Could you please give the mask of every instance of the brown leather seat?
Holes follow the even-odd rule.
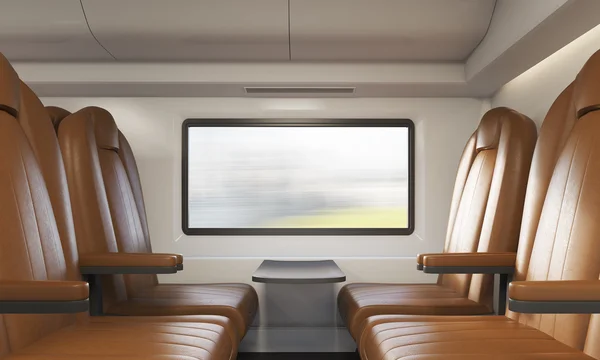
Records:
[[[454,190],[444,252],[505,252],[516,251],[526,184],[536,139],[536,130],[533,121],[516,111],[506,108],[496,108],[487,112],[483,117],[478,128],[469,139],[461,157]],[[344,286],[338,296],[338,305],[341,315],[354,339],[358,340],[360,324],[369,316],[380,314],[463,315],[487,314],[492,312],[492,278],[488,276],[447,274],[439,276],[437,284],[378,284],[358,283]]]
[[[79,300],[87,295],[87,285],[80,281],[76,255],[69,246],[70,238],[68,220],[70,209],[66,187],[59,149],[52,124],[39,99],[20,80],[6,59],[0,54],[0,210],[0,298],[2,302],[19,300],[14,290],[25,285],[28,295],[44,301],[59,301],[63,296]],[[236,357],[234,338],[226,329],[231,327],[230,320],[222,316],[156,317],[149,318],[127,317],[105,317],[92,320],[84,313],[77,316],[70,314],[0,314],[0,358],[28,360],[69,359],[146,359],[154,357],[168,359],[232,359]]]
[[[361,342],[361,356],[362,360],[399,359],[459,359],[467,358],[488,359],[492,358],[503,359],[556,359],[591,360],[595,358],[586,355],[576,348],[568,346],[543,332],[503,316],[425,316],[382,315],[369,318],[369,324]]]
[[[70,112],[65,109],[59,107],[53,106],[46,106],[46,110],[57,132],[61,121],[67,116],[71,114]]]
[[[58,131],[72,201],[79,254],[112,252],[135,253],[152,253],[142,190],[134,154],[124,135],[119,131],[111,114],[103,108],[87,107],[63,118],[66,113],[56,108],[50,110],[55,124],[60,123]],[[258,308],[257,292],[248,284],[197,284],[181,285],[159,284],[156,275],[118,275],[104,285],[106,294],[104,311],[108,314],[123,315],[222,315],[231,319],[240,339],[245,335],[255,316]]]
[[[573,84],[560,95],[551,108],[542,126],[529,182],[516,265],[516,282],[510,283],[509,296],[518,300],[535,300],[539,303],[577,301],[581,304],[600,299],[600,224],[598,220],[600,209],[600,83],[600,51],[590,58]],[[362,360],[398,359],[484,358],[539,359],[600,359],[600,314],[574,314],[572,309],[562,314],[538,313],[509,312],[507,316],[481,317],[420,317],[385,315],[371,317],[365,323],[360,342]]]

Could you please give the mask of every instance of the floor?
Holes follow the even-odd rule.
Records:
[[[239,353],[237,360],[359,360],[359,356],[355,353]]]

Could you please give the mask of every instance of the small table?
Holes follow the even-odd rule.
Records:
[[[312,284],[335,283],[346,281],[346,276],[333,260],[305,261],[288,261],[264,260],[254,273],[252,277],[252,281],[262,283],[287,284]]]

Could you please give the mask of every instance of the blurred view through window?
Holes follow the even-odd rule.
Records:
[[[317,228],[321,229],[340,228],[407,228],[409,223],[409,127],[366,127],[320,126],[316,127],[256,126],[193,126],[188,129],[188,228]]]

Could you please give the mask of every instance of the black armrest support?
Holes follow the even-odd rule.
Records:
[[[97,316],[103,315],[103,300],[101,280],[101,275],[134,274],[170,274],[177,273],[182,266],[177,254],[127,253],[93,253],[91,254],[85,254],[80,257],[80,271],[84,278],[89,283],[90,291],[90,315]]]
[[[446,254],[425,254],[422,259],[424,273],[433,274],[494,274],[494,312],[498,315],[504,315],[506,310],[508,286],[512,279],[515,269],[516,253],[450,253]]]
[[[520,313],[547,314],[600,314],[600,302],[586,301],[525,301],[510,299],[509,297],[509,310]]]
[[[87,312],[89,309],[89,302],[87,298],[83,300],[65,301],[0,301],[0,314],[62,314]]]

